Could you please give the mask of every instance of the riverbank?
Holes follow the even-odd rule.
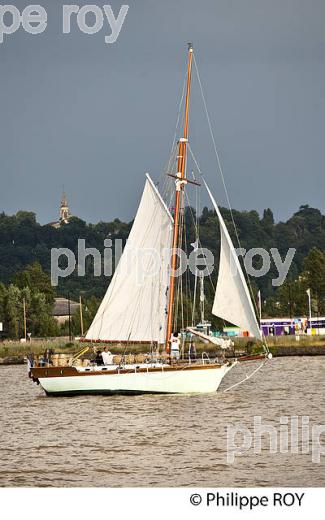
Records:
[[[39,355],[43,354],[45,350],[50,348],[59,353],[65,353],[71,355],[73,355],[81,350],[79,342],[68,342],[64,339],[61,341],[50,342],[46,341],[35,341],[24,343],[10,341],[1,343],[0,346],[0,365],[24,364],[27,354],[31,352],[35,355]]]
[[[36,341],[23,344],[18,342],[5,342],[0,345],[0,365],[5,365],[24,364],[27,353],[31,352],[35,355],[42,355],[46,349],[51,348],[57,353],[64,353],[70,356],[74,356],[87,346],[78,342],[67,342],[65,337],[52,342],[46,341]],[[325,336],[283,336],[279,337],[271,337],[266,340],[270,351],[274,357],[301,356],[312,356],[325,355]],[[226,352],[226,356],[230,357],[234,357],[245,354],[254,354],[261,350],[260,344],[249,338],[234,338],[234,348]],[[125,345],[110,346],[110,350],[115,354],[123,355],[131,351],[133,353],[150,352],[150,345],[137,345],[124,347]],[[197,355],[200,356],[205,352],[212,358],[218,356],[221,352],[215,345],[198,342],[196,344]],[[91,346],[88,353],[84,357],[91,357],[93,350]]]
[[[270,351],[274,357],[299,356],[316,356],[325,355],[325,336],[323,335],[315,336],[277,336],[267,338],[267,344]]]

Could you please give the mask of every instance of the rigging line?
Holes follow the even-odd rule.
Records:
[[[185,295],[186,309],[186,326],[189,326],[189,306],[188,302],[192,301],[191,298],[190,284],[189,275],[189,270],[187,266],[185,273]],[[188,257],[187,234],[188,230],[187,232],[186,218],[184,218],[184,249],[186,256],[187,259]]]
[[[191,302],[193,306],[193,300],[191,296],[191,292],[190,273],[189,266],[187,266],[185,273],[185,300],[186,304],[185,308],[186,316],[186,326],[192,323],[193,308],[191,312],[191,305],[188,303]],[[185,213],[186,207],[190,209],[189,198],[186,190],[184,190],[186,194],[187,201],[188,201],[187,207],[184,200],[184,222],[183,226],[184,226],[183,234],[184,238],[183,239],[184,249],[187,259],[188,257],[188,242],[187,237],[188,239],[187,217]],[[189,318],[189,314],[191,314],[191,323]],[[192,171],[192,176],[196,179]],[[195,237],[196,241],[198,238],[196,235]],[[195,229],[195,223],[194,226]]]
[[[189,205],[188,205],[191,217],[193,221],[196,230],[195,218],[194,220],[194,218],[192,209],[189,203],[189,199],[186,191],[185,193],[186,197]],[[216,290],[214,283],[212,282],[211,273],[209,273],[209,277],[211,285],[214,291]],[[200,249],[202,249],[202,244],[200,239],[198,235],[198,244]],[[207,263],[205,261],[205,266],[208,267]],[[204,259],[205,260],[206,260],[205,256]]]
[[[199,192],[199,188],[197,185],[195,188],[195,197],[196,205],[195,209],[196,213],[196,223],[197,233],[199,237],[199,229],[200,221],[199,223],[200,205]],[[194,173],[193,176],[194,178]]]
[[[182,274],[179,274],[177,278],[177,297],[176,299],[177,303],[177,307],[176,311],[174,315],[174,330],[178,330],[178,314],[180,308],[181,316],[181,320],[183,325],[183,306],[182,283]],[[183,235],[184,213],[184,189],[181,193],[181,207],[180,222],[178,234],[178,242],[180,249],[182,246]],[[179,267],[181,267],[181,259],[180,257]]]
[[[150,332],[150,336],[151,344],[152,344],[154,340],[153,336],[154,336],[154,311],[154,307],[156,303],[156,302],[153,301],[154,288],[153,279],[151,283],[150,298],[150,326],[149,324]],[[158,292],[158,303],[159,301],[159,290]],[[159,342],[159,338],[157,334],[157,339]],[[159,309],[157,309],[157,313],[159,313]]]
[[[184,76],[182,91],[182,92],[178,108],[176,123],[173,141],[172,144],[168,162],[167,163],[167,169],[163,170],[165,171],[169,171],[169,169],[173,152],[173,151],[175,147],[180,123],[180,119],[182,108],[184,98],[185,94],[186,82],[187,72]]]
[[[173,331],[176,331],[177,329],[178,320],[179,304],[179,279],[177,280],[176,299],[175,310],[173,320]]]
[[[182,329],[184,329],[184,313],[183,284],[183,276],[181,273],[180,278],[180,295],[181,315],[181,319]],[[182,249],[182,245],[184,245],[184,221],[185,223],[184,214],[185,209],[184,207],[182,211],[181,222],[180,233],[179,242]]]
[[[169,179],[166,179],[165,175],[173,170],[173,165],[175,165],[177,160],[178,150],[178,148],[177,143],[175,143],[171,152],[168,162],[163,170],[162,174],[164,177],[164,185],[169,184]]]
[[[185,275],[185,288],[186,308],[186,326],[189,326],[190,322],[189,314],[191,310],[191,307],[190,302],[192,302],[191,293],[190,282],[188,269],[187,268]]]
[[[197,185],[195,188],[195,222],[192,210],[189,203],[190,212],[193,222],[195,233],[195,242],[200,242],[199,233],[199,215],[200,211],[199,206],[199,188]],[[196,297],[197,287],[198,269],[194,274],[193,302],[192,313],[192,326],[194,326],[194,322],[196,310]],[[201,172],[198,164],[190,146],[190,143],[188,143],[188,149],[200,175],[203,177],[202,172]],[[196,178],[192,170],[192,174],[194,181]]]
[[[192,317],[192,327],[194,327],[195,316],[196,312],[196,302],[197,284],[197,279],[198,277],[196,273],[194,276],[194,282],[193,299]]]
[[[179,309],[182,314],[181,301],[181,275],[178,275],[177,278],[176,282],[177,286],[176,291],[176,307],[174,316],[173,325],[174,331],[178,330],[178,324],[179,320],[178,319]],[[180,239],[181,241],[182,221],[182,213],[180,217],[180,222],[178,234],[178,244],[181,244]]]
[[[174,191],[173,188],[174,184],[171,181],[169,177],[168,178],[164,172],[164,178],[162,186],[162,188],[160,191],[163,197],[166,202],[166,204],[169,209],[172,207],[172,203],[174,195]],[[176,172],[176,165],[178,150],[177,152],[177,147],[176,145],[173,152],[173,156],[170,161],[169,167],[167,171],[168,173],[172,172]]]
[[[192,323],[194,327],[194,319],[196,312],[196,305],[197,285],[197,281],[199,274],[200,270],[196,269],[195,273],[193,273],[194,277],[194,299],[192,311]],[[192,220],[194,224],[194,226],[196,226],[191,205],[190,205],[188,196],[186,191],[185,190],[186,199],[187,197],[188,206]],[[212,287],[214,293],[215,295],[216,288],[212,280],[212,277],[210,272],[209,271],[208,275],[211,287]],[[196,233],[198,245],[199,248],[202,248],[202,244],[199,236],[198,231]],[[204,257],[206,269],[208,267],[207,265],[206,258]]]
[[[201,94],[207,119],[208,124],[211,137],[213,144],[215,154],[217,161],[217,163],[224,188],[228,206],[231,213],[234,228],[237,236],[237,230],[233,217],[230,201],[227,189],[223,172],[223,168],[222,168],[218,150],[217,148],[213,130],[210,117],[208,110],[206,101],[201,80],[196,60],[194,53],[193,54],[194,62],[198,80]],[[237,237],[238,243],[239,243],[238,235]]]
[[[180,276],[180,296],[181,314],[181,324],[183,330],[184,328],[184,303],[183,286],[183,278],[184,277]]]
[[[194,225],[195,233],[195,241],[199,241],[199,188],[197,185],[195,188],[195,208],[196,216]],[[192,328],[194,325],[196,310],[196,304],[197,282],[197,277],[198,279],[197,273],[195,273],[194,278],[193,298],[192,317],[191,322]],[[195,181],[195,176],[193,171],[192,175]],[[193,158],[193,154],[190,148],[190,152]]]
[[[234,219],[229,196],[225,181],[223,170],[220,159],[214,135],[205,97],[201,80],[195,56],[194,52],[193,55],[194,63],[199,85],[204,107],[206,115],[210,133],[213,144],[215,154],[217,161],[217,163],[225,193],[228,206],[230,213],[233,226],[235,231],[236,237],[239,247],[241,247],[236,225]],[[246,275],[255,311],[256,312],[258,311],[255,299],[253,294],[251,282],[246,272]]]
[[[197,160],[192,149],[190,145],[190,143],[188,143],[188,149],[194,162],[199,173],[202,178],[203,176],[203,172],[201,170]],[[195,177],[194,178],[195,180]]]
[[[269,360],[267,357],[251,374],[248,375],[240,381],[232,385],[224,390],[223,393],[227,392],[243,383],[247,381],[264,366]]]
[[[188,195],[186,189],[184,189],[183,196],[183,212],[182,239],[186,258],[188,258],[187,237],[186,212],[185,214],[186,209],[186,205],[185,196],[188,201]],[[188,266],[186,266],[185,277],[185,301],[186,323],[187,327],[189,323],[189,307],[188,303],[190,300],[191,293],[190,295],[189,273]],[[182,287],[182,327],[184,330],[184,305],[183,284]]]

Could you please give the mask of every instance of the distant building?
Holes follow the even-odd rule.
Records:
[[[277,318],[267,318],[261,320],[261,325],[263,336],[299,335],[308,335],[325,334],[325,317],[312,317],[310,326],[310,319],[305,317],[285,318]],[[223,333],[228,336],[251,336],[250,333],[238,327],[232,326],[225,326],[223,329]]]
[[[55,228],[59,228],[63,224],[68,224],[71,216],[66,194],[67,193],[63,192],[62,195],[60,206],[59,216],[59,221],[50,222],[49,225],[50,225]]]
[[[311,325],[309,318],[303,317],[296,317],[294,318],[269,318],[261,320],[262,331],[265,336],[294,335],[306,334],[310,335],[323,334],[325,333],[325,317],[311,317]]]
[[[52,315],[60,325],[65,323],[69,321],[69,300],[65,298],[55,298],[55,301],[52,313]],[[72,318],[79,310],[79,303],[78,303],[70,299],[70,313]]]

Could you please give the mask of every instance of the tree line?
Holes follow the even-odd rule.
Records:
[[[53,315],[54,304],[57,293],[51,285],[50,276],[44,272],[40,264],[36,262],[29,265],[22,271],[15,274],[9,284],[0,283],[0,321],[3,325],[4,336],[15,340],[24,337],[25,333],[32,337],[46,337],[67,336],[70,332],[75,336],[81,333],[81,324],[80,313],[71,314],[70,326],[68,322],[59,324]],[[85,330],[89,327],[99,306],[100,300],[94,296],[83,298],[83,326]]]
[[[110,222],[88,223],[73,216],[68,223],[56,229],[49,225],[39,225],[33,212],[20,211],[15,215],[0,214],[0,320],[5,322],[11,337],[17,337],[21,334],[23,323],[23,300],[26,304],[28,327],[33,335],[45,336],[66,332],[66,326],[60,329],[52,316],[54,297],[61,296],[78,300],[81,293],[84,303],[85,329],[90,322],[108,286],[110,279],[104,276],[94,276],[92,258],[87,259],[85,277],[78,277],[76,270],[70,277],[60,279],[58,287],[52,288],[49,277],[52,248],[69,248],[77,256],[77,241],[81,238],[85,239],[87,247],[92,247],[103,253],[105,238],[118,239],[125,243],[133,222],[124,223],[117,219]],[[276,248],[284,259],[289,248],[295,248],[296,252],[284,284],[277,288],[272,285],[272,281],[277,275],[274,265],[264,277],[251,279],[254,298],[261,292],[263,316],[289,316],[308,315],[308,301],[306,290],[311,288],[313,314],[325,314],[325,217],[318,209],[303,205],[285,222],[275,222],[271,209],[265,209],[261,218],[257,211],[232,211],[241,246],[247,249],[256,248]],[[220,242],[217,215],[205,207],[197,220],[199,228],[201,245],[211,250],[218,264]],[[185,208],[186,243],[190,244],[196,240],[195,222],[196,217],[194,208]],[[235,246],[237,241],[229,209],[220,208]],[[192,277],[186,282],[190,291],[184,295],[184,304],[188,319],[191,314],[189,296],[194,284]],[[212,305],[213,287],[206,283],[206,310],[208,319]],[[76,314],[72,323],[73,332],[80,334],[80,323]],[[217,267],[212,274],[212,286],[216,283]],[[254,265],[257,269],[261,260],[256,256]],[[214,318],[214,325],[219,324]]]

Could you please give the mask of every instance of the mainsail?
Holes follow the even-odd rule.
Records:
[[[148,174],[139,207],[126,245],[105,296],[87,333],[86,339],[90,340],[144,342],[164,342],[166,330],[166,314],[169,262],[172,234],[172,217]]]
[[[217,214],[220,226],[221,241],[220,254],[219,269],[217,285],[212,312],[215,315],[241,328],[245,331],[249,331],[255,338],[261,339],[261,333],[259,328],[249,292],[237,255],[222,216],[215,200],[209,188],[204,180],[203,180],[214,207]]]

